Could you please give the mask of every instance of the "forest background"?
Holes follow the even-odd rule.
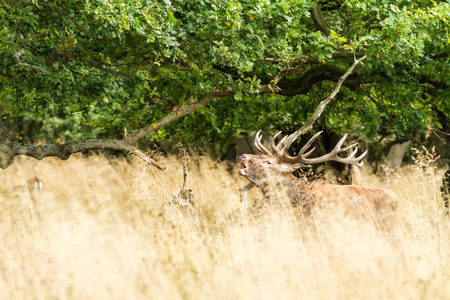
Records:
[[[312,133],[324,130],[323,148],[327,148],[327,141],[348,131],[354,138],[366,141],[370,150],[369,160],[380,161],[393,143],[412,140],[415,145],[434,145],[441,157],[448,158],[450,95],[449,33],[450,7],[446,1],[222,1],[44,1],[8,0],[0,3],[0,54],[0,99],[1,137],[4,156],[0,161],[3,168],[9,166],[17,153],[36,156],[56,155],[66,159],[76,147],[76,152],[94,148],[110,148],[127,151],[137,148],[150,150],[156,142],[167,151],[178,142],[195,145],[199,151],[207,151],[215,157],[223,157],[229,144],[240,136],[246,136],[260,129],[267,133],[282,131],[288,134],[302,126],[356,58],[367,57],[344,82],[340,92],[316,123]],[[42,147],[36,149],[36,143],[53,145],[53,152],[45,154]],[[94,139],[90,145],[84,141]]]

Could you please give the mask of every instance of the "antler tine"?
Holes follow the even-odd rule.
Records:
[[[285,151],[291,146],[289,145],[288,147],[288,143],[285,143],[287,139],[290,136],[284,136],[280,142],[279,142],[277,146],[282,146],[282,150]]]
[[[367,154],[368,152],[368,150],[365,150],[360,156],[355,159],[359,161],[359,163],[358,164],[354,164],[360,167],[362,167],[364,163],[362,160]]]
[[[329,153],[334,153],[336,154],[336,159],[340,159],[335,161],[345,162],[348,160],[353,160],[353,158],[356,154],[358,150],[356,147],[352,152],[347,158],[342,158],[338,156],[337,155],[338,154],[349,150],[354,147],[358,145],[358,143],[355,143],[349,146],[342,148],[341,148],[346,139],[348,135],[349,134],[345,134],[339,141],[336,145],[335,148]],[[367,151],[364,153],[364,156],[360,155],[361,159],[365,156]],[[344,161],[342,161],[342,159],[346,160]]]
[[[314,146],[311,150],[311,145],[315,142],[322,132],[322,130],[313,136],[301,149],[297,156],[290,156],[285,152],[283,152],[278,149],[274,149],[278,158],[283,161],[289,163],[293,163],[314,164],[329,161],[337,161],[342,163],[353,164],[360,166],[364,163],[361,161],[367,153],[367,151],[355,158],[355,156],[358,150],[357,148],[353,149],[352,153],[346,157],[340,157],[339,154],[347,151],[357,146],[357,143],[351,145],[346,147],[342,147],[348,135],[347,133],[340,139],[332,151],[322,156],[313,158],[308,158],[308,156],[312,154],[315,149]]]
[[[301,149],[298,155],[298,157],[302,157],[304,158],[309,156],[315,149],[315,147],[311,150],[305,154],[304,153],[312,144],[320,135],[323,131],[320,131],[314,135]]]
[[[287,154],[287,149],[289,148],[293,141],[290,140],[294,134],[289,135],[283,138],[278,145],[282,145],[287,138],[288,142],[280,149],[272,143],[272,148],[277,158],[281,161],[289,163],[301,163],[305,162],[305,158],[312,154],[315,149],[315,147],[310,150],[305,154],[304,152],[307,151],[322,132],[320,131],[311,138],[302,148],[297,156],[291,156]],[[278,133],[274,138],[279,134]]]
[[[358,143],[355,143],[349,146],[344,148],[345,151],[350,149],[358,145]]]
[[[303,158],[306,158],[313,153],[316,148],[317,147],[313,147],[312,149],[305,154],[304,153]]]
[[[278,144],[278,146],[281,146],[281,151],[286,154],[291,145],[293,141],[292,139],[293,137],[292,133],[291,135],[286,135]]]
[[[275,142],[276,138],[283,132],[281,131],[280,131],[274,135],[273,136],[271,139],[270,143],[271,147],[275,153],[283,153],[284,147],[280,149],[279,148],[280,144],[281,146],[282,144],[286,138],[287,137],[283,137],[283,138],[276,146]]]
[[[259,130],[256,135],[254,143],[256,150],[262,154],[268,155],[272,155],[272,154],[261,142],[262,137],[261,132],[261,130]]]
[[[350,148],[348,147],[343,148],[345,149],[341,149],[341,147],[345,141],[348,135],[348,133],[346,133],[339,141],[336,145],[335,147],[332,151],[332,152],[335,151],[341,152],[342,151],[346,151]]]
[[[282,133],[280,131],[272,137],[270,144],[276,157],[282,162],[294,164],[296,163],[300,163],[309,165],[329,161],[335,161],[348,164],[353,164],[361,167],[363,164],[362,160],[368,152],[366,151],[359,156],[355,158],[358,148],[353,149],[352,153],[346,157],[340,157],[339,154],[347,151],[358,145],[358,142],[346,147],[342,147],[348,135],[347,133],[340,139],[332,151],[322,156],[313,158],[307,158],[314,152],[315,148],[314,146],[311,150],[311,145],[315,142],[322,132],[321,130],[317,133],[302,147],[297,156],[292,156],[288,155],[287,150],[292,143],[290,139],[294,136],[292,135],[285,136],[276,146],[275,139]],[[258,151],[263,154],[272,155],[269,150],[262,145],[261,140],[261,130],[257,132],[255,140],[255,146]],[[286,144],[283,143],[287,140]]]
[[[346,158],[350,159],[354,159],[353,158],[356,154],[358,150],[359,149],[354,149],[354,151]]]
[[[346,151],[358,145],[358,143],[355,143],[347,147],[341,148],[342,145],[346,138],[348,134],[345,134],[338,143],[335,147],[329,154],[333,154],[329,159],[329,160],[333,160],[339,162],[349,164],[353,164],[362,167],[363,163],[361,160],[367,155],[368,151],[368,150],[364,151],[361,155],[355,158],[354,157],[356,154],[358,150],[357,148],[354,149],[351,154],[344,158],[337,155],[340,153]]]
[[[364,151],[361,155],[355,158],[353,158],[357,151],[357,149],[355,149],[347,158],[335,157],[337,158],[332,160],[334,160],[342,163],[353,164],[359,166],[357,167],[362,167],[364,163],[362,160],[367,154],[368,152],[368,150]]]

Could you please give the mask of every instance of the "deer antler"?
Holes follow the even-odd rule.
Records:
[[[259,130],[256,134],[254,145],[257,151],[261,154],[268,155],[272,155],[272,154],[261,142],[262,137],[261,132],[261,130]]]
[[[275,140],[281,133],[281,131],[273,136],[270,143],[274,154],[271,153],[261,142],[261,130],[257,132],[255,139],[255,147],[261,154],[270,155],[275,155],[280,161],[292,164],[299,163],[307,165],[315,164],[330,161],[335,161],[348,164],[353,164],[361,167],[363,164],[362,160],[368,152],[367,150],[359,156],[355,158],[358,149],[356,147],[350,155],[344,158],[339,156],[340,153],[346,152],[359,144],[357,143],[341,148],[349,134],[346,134],[342,137],[331,152],[322,156],[313,158],[307,158],[313,153],[316,148],[314,147],[310,149],[312,145],[323,131],[317,133],[302,147],[297,156],[291,156],[288,154],[288,150],[293,142],[286,143],[286,139],[292,135],[285,136],[278,144],[275,144]]]
[[[310,148],[314,141],[318,138],[322,131],[321,131],[316,134],[302,147],[297,156],[292,156],[288,155],[287,150],[291,143],[283,144],[287,136],[282,139],[276,146],[273,140],[281,133],[277,133],[272,139],[271,145],[276,157],[281,161],[292,164],[297,163],[307,164],[307,165],[320,163],[328,161],[335,161],[348,164],[353,164],[361,167],[363,164],[362,160],[368,152],[367,150],[359,156],[355,158],[355,156],[358,150],[356,147],[351,154],[345,158],[338,156],[339,154],[347,151],[358,145],[358,143],[353,144],[349,146],[342,147],[348,135],[347,133],[342,137],[331,152],[322,156],[314,158],[308,158],[308,156],[315,150],[314,146],[311,150]],[[309,151],[306,153],[304,152]]]
[[[322,101],[306,124],[292,134],[285,136],[276,146],[275,142],[276,138],[281,134],[281,131],[274,135],[271,140],[271,147],[277,158],[281,161],[288,163],[294,163],[313,164],[332,160],[344,163],[362,166],[363,164],[362,160],[367,153],[367,151],[355,158],[357,152],[357,148],[347,157],[343,158],[337,155],[349,150],[357,145],[357,143],[347,147],[341,148],[347,136],[347,134],[343,136],[332,151],[329,153],[320,157],[314,158],[307,158],[316,148],[309,149],[314,141],[315,141],[321,133],[320,131],[312,137],[300,151],[298,155],[294,157],[288,155],[288,151],[294,140],[312,128],[312,126],[317,119],[322,113],[327,105],[334,99],[344,81],[353,71],[353,70],[366,56],[363,57],[356,59],[348,70],[342,75],[331,94],[326,99]],[[261,154],[272,155],[270,151],[261,144],[261,130],[256,134],[255,143],[255,147]],[[308,149],[309,151],[305,153]]]

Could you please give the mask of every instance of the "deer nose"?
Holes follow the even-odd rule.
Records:
[[[246,160],[246,156],[245,155],[241,155],[239,158],[239,161],[242,162]]]

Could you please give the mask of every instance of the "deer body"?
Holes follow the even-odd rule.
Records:
[[[272,140],[272,148],[275,154],[273,154],[261,144],[258,132],[254,145],[261,155],[245,154],[239,157],[242,167],[239,171],[240,175],[244,176],[254,185],[260,188],[265,196],[277,196],[281,192],[285,193],[293,206],[301,206],[309,208],[331,205],[343,205],[356,208],[369,207],[375,211],[384,210],[391,211],[395,210],[397,200],[395,195],[390,191],[381,188],[349,185],[337,185],[325,182],[310,182],[296,177],[291,173],[296,169],[307,166],[309,164],[332,160],[361,166],[365,153],[354,159],[355,151],[345,159],[337,155],[348,150],[356,145],[341,148],[346,136],[344,136],[332,152],[321,157],[313,158],[308,158],[312,151],[305,153],[319,134],[315,135],[302,149],[296,157],[289,156],[286,151],[291,144],[283,145],[284,139],[277,146],[273,142],[276,136]]]

